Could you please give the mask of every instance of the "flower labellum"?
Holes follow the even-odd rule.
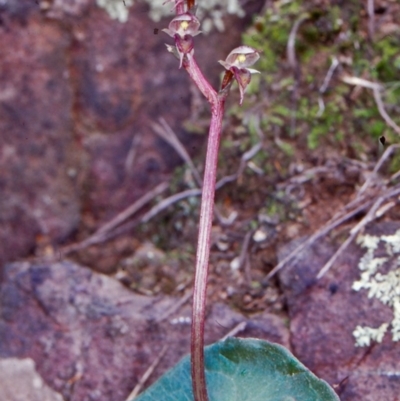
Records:
[[[231,72],[237,81],[239,86],[240,94],[240,104],[242,104],[244,93],[246,88],[250,82],[251,78],[251,74],[255,73],[259,73],[259,71],[249,68],[252,65],[260,58],[259,51],[256,50],[248,46],[241,46],[236,48],[230,52],[225,61],[220,60],[219,62],[226,70]],[[222,90],[228,83],[224,81]]]
[[[180,63],[179,68],[183,67],[182,66],[183,60],[185,54],[193,54],[193,50],[194,44],[193,37],[189,35],[186,35],[182,38],[176,35],[175,38],[176,47],[179,55]]]

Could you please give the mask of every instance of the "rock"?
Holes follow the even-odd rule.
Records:
[[[366,253],[356,244],[352,244],[326,275],[318,282],[315,277],[324,264],[333,255],[334,247],[325,240],[300,253],[296,261],[292,262],[281,271],[280,278],[287,301],[290,319],[291,342],[294,354],[309,368],[316,374],[327,381],[336,388],[342,401],[360,399],[367,401],[382,399],[393,401],[398,400],[400,389],[398,362],[400,358],[400,343],[392,341],[389,331],[384,337],[382,343],[372,341],[369,347],[360,347],[355,345],[356,340],[353,333],[358,325],[378,328],[383,323],[392,321],[393,315],[392,309],[375,298],[367,298],[367,291],[355,291],[352,284],[361,278],[358,266],[361,257]],[[385,223],[372,226],[367,230],[368,234],[378,236],[394,234],[400,227],[400,223]],[[382,242],[375,256],[383,256],[387,250]],[[290,250],[281,251],[280,259]],[[297,244],[293,244],[288,248],[293,248]]]
[[[24,359],[10,358],[5,359],[0,359],[0,399],[10,401],[64,401],[63,397],[44,384],[43,380],[35,369],[35,365],[33,360],[28,358]]]
[[[151,124],[161,117],[165,118],[192,154],[200,150],[205,136],[191,135],[182,128],[183,123],[191,114],[198,116],[209,112],[207,103],[193,86],[185,71],[178,69],[178,61],[165,50],[165,42],[173,43],[161,30],[168,25],[168,18],[155,23],[148,18],[148,5],[138,2],[130,8],[127,23],[115,21],[92,0],[22,0],[1,3],[0,45],[2,50],[0,81],[0,270],[4,263],[26,255],[38,246],[38,238],[53,246],[65,241],[80,225],[91,219],[93,226],[83,228],[92,231],[163,181],[181,161],[180,157],[152,131]],[[227,34],[213,33],[196,41],[196,56],[206,75],[217,86],[221,69],[216,60],[224,58],[238,42],[244,21],[230,15],[226,20]],[[89,217],[82,220],[81,209]],[[209,46],[217,41],[219,46]],[[257,0],[257,8],[263,3]]]
[[[13,9],[10,4],[9,14],[4,16],[3,22],[0,26],[0,47],[3,48],[0,75],[0,129],[1,135],[0,168],[0,269],[4,262],[24,255],[34,247],[36,235],[48,236],[54,241],[64,240],[76,227],[79,221],[79,202],[74,180],[76,165],[72,141],[72,117],[70,113],[73,103],[68,66],[68,54],[69,39],[61,27],[51,24],[43,24],[32,11],[28,12],[23,27],[18,17],[21,10]]]
[[[31,358],[35,363],[37,371],[49,386],[70,401],[96,400],[101,401],[119,401],[124,400],[150,365],[157,357],[164,345],[168,345],[167,353],[154,373],[150,383],[171,367],[190,349],[190,303],[170,315],[168,311],[180,300],[170,297],[147,297],[135,294],[124,287],[116,280],[67,261],[56,263],[14,263],[6,266],[4,280],[0,287],[0,355],[6,358]],[[206,325],[206,342],[210,343],[220,339],[241,322],[247,322],[246,329],[238,334],[241,336],[256,336],[287,344],[289,333],[280,319],[264,314],[250,321],[226,306],[216,304],[211,308]]]

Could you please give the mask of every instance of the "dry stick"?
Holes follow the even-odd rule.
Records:
[[[247,321],[243,321],[239,323],[232,329],[223,337],[222,336],[221,341],[223,341],[230,337],[232,337],[239,333],[240,332],[245,330],[247,325]]]
[[[368,30],[370,39],[372,40],[374,35],[375,27],[375,15],[374,4],[374,0],[367,0],[367,11],[369,19],[368,24]]]
[[[341,217],[340,218],[341,212],[339,215],[335,215],[324,227],[299,246],[288,255],[266,276],[265,281],[267,281],[283,267],[290,260],[306,247],[319,238],[356,214],[365,209],[373,201],[371,200],[365,202],[365,197],[361,197],[361,196],[371,184],[371,180],[369,176],[359,191],[355,199],[346,206],[346,209],[348,209],[356,205],[356,204],[364,201],[360,206]],[[376,165],[372,173],[372,174],[376,174],[379,170],[384,162],[390,155],[393,150],[398,148],[400,145],[395,144],[388,147]]]
[[[202,190],[197,188],[191,189],[183,191],[177,194],[171,196],[163,200],[156,205],[150,210],[140,219],[140,223],[146,223],[162,211],[170,206],[175,203],[192,196],[198,196],[202,194]]]
[[[130,230],[140,224],[143,224],[148,222],[161,212],[174,204],[186,198],[194,196],[200,196],[203,190],[195,188],[183,191],[164,199],[153,207],[137,221],[125,224],[111,232],[103,234],[93,239],[94,234],[86,240],[80,243],[73,245],[73,249],[68,248],[66,252],[82,249],[83,248],[96,243],[107,241]],[[241,161],[237,172],[229,176],[225,176],[216,183],[215,188],[219,189],[228,183],[237,179],[245,167],[247,161],[251,159],[261,148],[261,143],[258,143],[242,155]],[[90,243],[86,242],[90,239]]]
[[[186,163],[191,171],[194,178],[198,186],[201,187],[202,185],[202,180],[198,171],[188,153],[174,132],[169,126],[164,119],[160,118],[161,126],[157,124],[153,124],[153,128],[157,134],[173,147],[178,154]],[[222,225],[227,225],[232,224],[230,220],[223,217],[215,206],[214,211],[217,218]]]
[[[164,199],[152,208],[144,215],[139,219],[130,223],[126,223],[126,224],[116,229],[112,232],[106,235],[101,238],[101,242],[107,241],[132,229],[138,225],[143,224],[148,222],[158,214],[172,205],[188,197],[197,196],[201,195],[201,189],[191,189],[180,192]]]
[[[74,251],[80,250],[89,246],[103,241],[103,237],[133,215],[139,210],[156,197],[166,190],[169,186],[169,182],[163,182],[150,191],[140,198],[130,206],[126,209],[120,213],[114,218],[103,226],[93,234],[89,237],[81,242],[67,246],[62,249],[62,253],[66,254],[70,253]]]
[[[330,67],[324,79],[323,83],[319,89],[319,100],[318,98],[319,109],[316,116],[319,117],[322,115],[325,109],[325,105],[322,96],[326,91],[332,78],[334,72],[340,63],[336,57],[333,57],[332,60]]]
[[[336,216],[332,219],[323,227],[311,236],[304,242],[298,246],[288,255],[271,270],[268,274],[263,281],[263,285],[267,282],[291,260],[296,256],[304,249],[309,246],[318,239],[326,234],[344,222],[348,220],[358,213],[362,211],[368,207],[372,202],[371,200],[367,200],[359,206],[353,210],[342,216],[338,218]]]
[[[343,243],[330,259],[325,264],[317,275],[318,281],[329,270],[344,251],[351,243],[359,232],[369,223],[373,220],[380,217],[395,205],[393,202],[389,202],[380,209],[379,208],[382,202],[388,198],[396,195],[396,189],[379,197],[369,211],[359,223],[351,229],[349,237]],[[400,144],[395,144],[388,147],[382,155],[376,164],[371,174],[366,179],[364,184],[358,192],[357,196],[360,196],[371,184],[373,179],[379,170],[394,150],[399,148]]]
[[[174,313],[190,299],[192,295],[192,291],[189,291],[181,297],[181,299],[172,306],[165,312],[162,315],[162,316],[156,319],[156,322],[159,323],[165,320],[171,315]]]
[[[293,136],[295,132],[296,128],[296,119],[297,99],[297,95],[301,72],[298,66],[296,58],[295,47],[295,41],[298,30],[302,22],[303,22],[309,18],[309,14],[305,13],[298,18],[295,22],[290,32],[287,44],[287,59],[289,64],[293,71],[294,83],[291,98],[291,120],[290,135]]]
[[[309,18],[309,14],[304,14],[297,19],[294,24],[289,35],[289,36],[287,44],[287,59],[290,66],[294,71],[297,67],[297,63],[295,49],[295,41],[298,30],[302,22],[303,22]]]
[[[400,144],[393,144],[388,147],[382,155],[379,160],[376,164],[372,172],[367,178],[365,182],[358,192],[358,196],[365,192],[366,189],[370,186],[373,179],[382,166],[385,161],[387,160],[394,150],[400,148]]]
[[[373,90],[374,99],[377,105],[379,112],[381,116],[385,121],[396,133],[400,135],[400,128],[390,117],[387,113],[384,107],[381,96],[382,85],[377,83],[372,82],[364,79],[352,76],[343,76],[342,81],[349,84],[357,86],[361,86]]]
[[[373,90],[374,98],[378,108],[378,110],[382,117],[385,121],[387,125],[389,125],[399,136],[400,134],[400,128],[390,117],[387,113],[384,107],[384,105],[382,101],[380,90],[379,88],[373,88]]]
[[[337,259],[353,240],[358,233],[369,223],[377,218],[381,217],[383,212],[377,213],[381,205],[385,200],[397,195],[400,194],[400,187],[388,192],[377,199],[364,218],[355,226],[350,230],[350,236],[346,240],[339,248],[335,253],[323,267],[317,275],[317,279],[323,277],[336,261]],[[385,211],[388,210],[387,205],[384,205]],[[392,207],[392,203],[388,206]]]
[[[174,148],[174,149],[186,163],[191,171],[197,185],[202,186],[202,180],[198,171],[188,153],[174,132],[163,118],[160,118],[160,122],[163,126],[153,123],[152,126],[156,133]],[[236,180],[242,173],[248,161],[257,154],[260,149],[261,151],[261,142],[259,142],[242,155],[239,167],[236,173],[228,176],[224,177],[216,183],[216,189],[220,188],[227,183]],[[230,218],[225,218],[214,205],[214,212],[217,218],[222,225],[229,225],[233,223]]]
[[[137,396],[145,383],[149,378],[165,354],[169,346],[165,345],[164,346],[161,351],[157,357],[142,376],[137,384],[127,398],[126,401],[133,401]]]

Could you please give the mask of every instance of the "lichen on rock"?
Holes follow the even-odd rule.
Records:
[[[105,10],[109,14],[110,18],[115,19],[124,24],[128,19],[129,13],[129,7],[133,5],[133,0],[96,0],[97,5]]]
[[[380,236],[364,235],[359,236],[357,240],[361,247],[366,249],[366,252],[360,260],[358,267],[361,272],[360,280],[354,282],[352,287],[356,292],[364,289],[368,290],[368,297],[377,299],[392,309],[393,313],[393,318],[391,322],[383,322],[380,327],[376,328],[365,326],[359,326],[352,332],[356,340],[356,346],[366,346],[370,345],[371,341],[381,342],[390,325],[392,336],[392,341],[400,341],[400,228],[392,235],[384,235]],[[377,257],[376,252],[382,242],[386,255]]]
[[[202,22],[202,31],[206,33],[210,31],[214,27],[222,32],[225,28],[223,17],[228,14],[244,17],[245,13],[240,4],[239,0],[202,0],[199,4],[196,15]],[[116,19],[122,23],[127,21],[129,14],[129,7],[133,5],[134,0],[96,0],[97,5],[105,10],[109,14],[112,19]],[[149,16],[153,21],[158,22],[164,17],[171,17],[175,15],[174,6],[164,0],[144,0],[150,6]]]

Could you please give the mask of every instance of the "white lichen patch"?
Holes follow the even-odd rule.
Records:
[[[356,328],[353,332],[353,335],[356,339],[356,346],[369,346],[371,343],[371,341],[381,342],[387,330],[388,323],[384,323],[378,328],[374,329],[374,328],[358,326]]]
[[[393,309],[393,318],[390,323],[384,322],[377,328],[373,328],[365,326],[357,326],[353,333],[356,340],[356,346],[366,346],[370,345],[371,341],[381,342],[390,325],[391,328],[392,341],[400,341],[400,229],[393,235],[384,235],[380,237],[368,235],[359,236],[357,240],[361,247],[365,248],[366,252],[360,260],[358,267],[361,272],[360,279],[353,283],[352,287],[355,291],[359,291],[363,289],[368,290],[368,298],[376,298]],[[383,244],[386,251],[387,256],[379,257],[375,257],[375,253],[381,243]],[[386,273],[382,271],[384,267]]]
[[[115,19],[124,24],[128,19],[129,13],[129,9],[133,4],[133,0],[96,0],[96,4],[103,9],[109,14],[110,18]]]
[[[240,17],[244,17],[244,11],[240,5],[239,0],[203,0],[198,3],[198,7],[196,13],[197,18],[202,22],[202,31],[206,33],[210,31],[215,26],[220,32],[224,31],[225,27],[223,21],[223,17],[227,14],[236,15]],[[162,17],[169,16],[174,13],[173,6],[174,1],[165,4],[165,0],[144,0],[149,4],[150,8],[149,16],[153,21],[158,22]]]
[[[240,5],[239,0],[202,0],[199,4],[196,13],[197,18],[202,21],[202,31],[207,33],[214,27],[223,32],[225,28],[223,18],[226,14],[236,15],[240,17],[244,16],[244,11]],[[98,6],[106,10],[112,19],[116,19],[122,22],[127,22],[129,11],[129,7],[133,5],[134,0],[96,0]],[[158,0],[140,0],[146,2],[150,6],[149,16],[153,21],[158,22],[164,17],[173,17],[175,14],[174,5],[174,1]]]

